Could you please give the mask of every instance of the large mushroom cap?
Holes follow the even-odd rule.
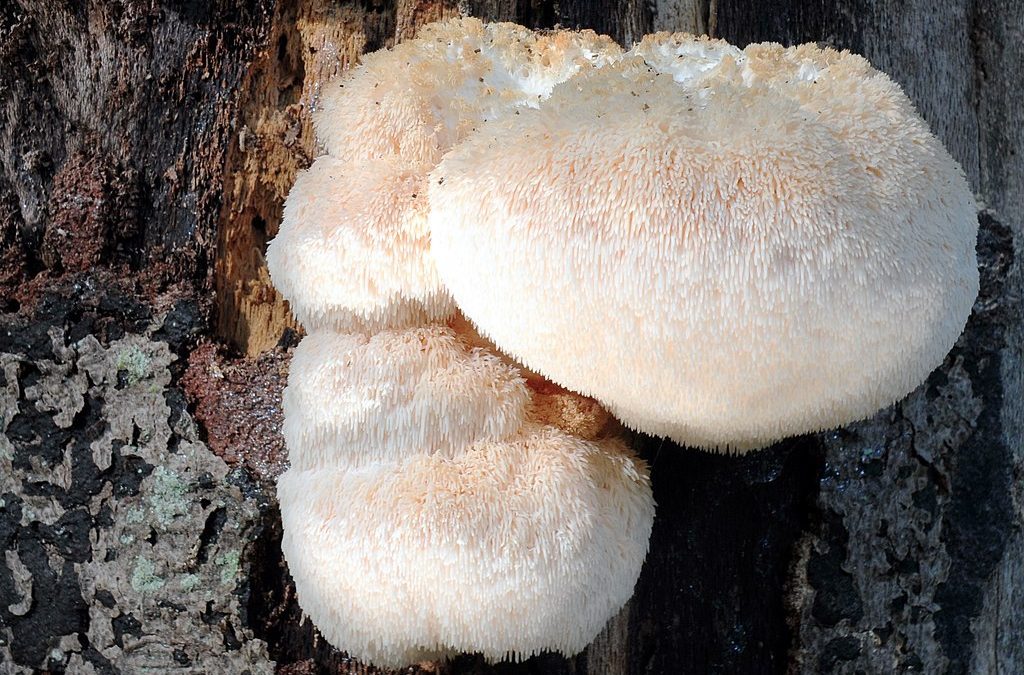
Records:
[[[963,328],[977,292],[975,203],[960,169],[930,132],[899,87],[858,57],[809,46],[752,45],[742,52],[719,42],[662,34],[647,39],[619,63],[581,75],[557,88],[541,108],[486,125],[450,152],[431,176],[429,224],[436,267],[462,311],[503,350],[555,382],[598,399],[627,425],[692,445],[737,449],[760,447],[785,436],[831,427],[863,417],[909,392],[942,360]]]
[[[600,66],[622,53],[620,47],[609,38],[587,30],[538,33],[511,23],[484,23],[472,17],[428,25],[417,38],[362,57],[362,63],[347,76],[325,87],[315,121],[317,134],[331,155],[348,159],[398,155],[412,161],[436,163],[441,155],[482,121],[503,115],[520,106],[536,106],[558,84],[582,70]]]
[[[292,311],[306,328],[368,331],[407,326],[445,318],[454,308],[439,279],[428,250],[424,183],[427,167],[392,158],[347,162],[324,155],[298,177],[286,201],[281,229],[268,248],[266,261],[275,286],[289,302]]]
[[[343,468],[374,462],[399,460],[411,454],[458,454],[477,441],[499,439],[516,433],[526,417],[530,394],[517,370],[483,349],[470,347],[448,327],[435,325],[397,331],[385,331],[369,337],[355,334],[316,333],[306,336],[295,350],[284,396],[284,434],[292,467],[301,470],[324,467]]]
[[[645,467],[618,441],[585,441],[552,428],[528,425],[506,441],[480,443],[456,458],[427,454],[350,470],[287,471],[278,483],[284,530],[283,548],[301,604],[328,641],[362,660],[383,666],[397,666],[465,651],[480,652],[489,660],[528,656],[546,649],[571,654],[581,651],[630,596],[643,560],[653,519],[653,505]]]

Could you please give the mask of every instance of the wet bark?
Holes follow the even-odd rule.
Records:
[[[0,542],[0,672],[135,672],[144,668],[198,672],[364,672],[302,621],[281,556],[272,480],[282,467],[278,403],[295,327],[268,280],[262,257],[294,175],[318,153],[308,119],[320,83],[368,52],[412,34],[425,22],[462,13],[536,26],[592,27],[626,43],[653,29],[704,32],[733,41],[821,42],[860,52],[899,82],[960,164],[985,207],[978,241],[983,288],[966,331],[942,367],[912,395],[869,420],[834,432],[793,439],[747,458],[718,457],[639,436],[635,443],[650,463],[659,508],[649,556],[632,601],[585,653],[569,660],[553,654],[491,668],[470,655],[439,667],[452,673],[1024,672],[1024,316],[1020,254],[1024,212],[1023,5],[987,0],[842,0],[831,2],[708,0],[603,0],[599,2],[531,0],[257,0],[247,3],[176,0],[19,0],[0,4]]]

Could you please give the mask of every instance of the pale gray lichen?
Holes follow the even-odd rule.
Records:
[[[178,474],[159,465],[153,470],[151,483],[147,501],[157,522],[164,527],[168,526],[175,517],[187,513],[189,506],[186,496],[189,490],[188,484],[181,479]]]
[[[45,360],[17,348],[28,338],[8,340],[16,351],[0,355],[0,492],[3,496],[0,523],[14,528],[8,557],[0,560],[7,576],[17,573],[21,590],[32,594],[31,610],[0,627],[0,671],[16,673],[50,670],[57,672],[159,672],[180,671],[186,661],[194,672],[247,672],[268,675],[275,670],[264,643],[252,635],[239,594],[212,591],[245,579],[246,554],[259,532],[259,506],[230,482],[228,466],[204,445],[182,402],[171,394],[172,379],[169,365],[177,358],[164,343],[131,332],[105,346],[93,334],[69,344],[63,331],[53,330],[52,353]],[[7,433],[10,421],[20,415],[36,426],[15,434]],[[141,626],[128,632],[117,621],[130,614]],[[61,546],[54,548],[39,537],[60,536]],[[28,555],[46,545],[49,556]],[[238,639],[226,648],[225,633]],[[54,427],[64,436],[54,444]]]
[[[215,558],[215,563],[221,566],[220,581],[222,585],[233,585],[239,572],[239,567],[240,555],[238,551],[229,551]]]
[[[149,372],[151,364],[151,359],[138,347],[132,344],[118,353],[115,363],[116,370],[126,372],[127,379],[129,386],[133,385],[146,378]]]
[[[181,589],[187,592],[191,592],[199,586],[201,582],[201,578],[195,574],[188,573],[181,576],[179,581]]]
[[[154,563],[143,556],[138,556],[136,560],[131,579],[132,588],[141,593],[149,593],[161,589],[166,583],[163,579],[156,575],[156,569]]]

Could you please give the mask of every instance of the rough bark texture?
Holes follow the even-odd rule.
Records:
[[[457,673],[1024,672],[1024,279],[1019,256],[1024,218],[1024,5],[993,0],[839,0],[835,2],[764,0],[562,0],[257,0],[249,3],[179,0],[19,0],[0,4],[0,537],[0,672],[366,672],[320,639],[301,615],[280,552],[273,479],[282,468],[279,399],[295,334],[286,307],[269,285],[262,257],[294,175],[318,153],[308,120],[321,83],[370,50],[388,46],[428,21],[460,12],[535,26],[592,27],[627,43],[652,29],[707,32],[733,41],[822,42],[860,52],[899,81],[966,172],[985,206],[978,240],[983,288],[967,330],[941,369],[904,401],[844,430],[791,440],[747,458],[719,457],[640,437],[635,442],[652,466],[658,512],[650,553],[634,598],[585,653],[570,660],[553,655],[491,667],[470,656],[424,669]]]

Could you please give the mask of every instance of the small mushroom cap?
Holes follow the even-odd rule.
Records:
[[[293,469],[356,467],[371,462],[399,460],[411,454],[460,454],[477,441],[494,440],[515,434],[525,420],[531,395],[518,371],[482,348],[471,348],[447,326],[433,325],[404,330],[386,331],[371,336],[325,332],[307,335],[295,350],[283,399],[284,419],[283,431]]]
[[[500,442],[481,442],[457,458],[421,454],[396,463],[381,463],[350,470],[286,471],[277,484],[284,528],[283,548],[302,608],[329,642],[363,661],[391,667],[463,652],[481,652],[489,661],[524,657],[549,649],[571,654],[581,651],[630,597],[646,553],[654,509],[645,465],[616,440],[586,441],[549,427],[527,425],[515,436]]]
[[[281,230],[268,249],[267,261],[274,283],[306,329],[330,328],[342,332],[401,328],[447,318],[453,307],[449,295],[438,283],[424,227],[425,176],[446,150],[484,120],[508,113],[518,107],[536,105],[558,84],[583,69],[599,67],[622,52],[614,42],[591,31],[538,33],[514,24],[484,24],[471,18],[430,25],[420,37],[364,57],[362,66],[325,88],[315,122],[318,137],[330,152],[299,177],[288,198]]]
[[[362,57],[362,63],[349,74],[325,87],[314,122],[318,136],[332,156],[349,159],[397,155],[413,161],[435,164],[446,151],[482,121],[509,113],[513,108],[537,105],[555,86],[583,69],[598,67],[622,53],[620,47],[609,38],[590,31],[559,31],[538,33],[511,23],[483,23],[477,19],[465,18],[425,26],[419,37]]]
[[[961,170],[931,133],[898,86],[858,56],[807,46],[754,45],[741,52],[722,43],[664,34],[644,40],[632,55],[559,86],[541,108],[490,123],[451,151],[431,175],[429,224],[437,269],[464,314],[505,352],[559,384],[597,399],[626,425],[689,445],[740,450],[765,446],[775,440],[860,419],[911,391],[944,358],[963,328],[979,286],[975,256],[976,206]]]
[[[267,248],[267,263],[274,285],[287,299],[294,314],[308,330],[326,328],[342,331],[369,331],[414,325],[445,318],[453,311],[452,301],[441,284],[429,252],[429,239],[425,223],[425,167],[394,158],[348,162],[324,155],[297,179],[287,199],[280,231]]]

